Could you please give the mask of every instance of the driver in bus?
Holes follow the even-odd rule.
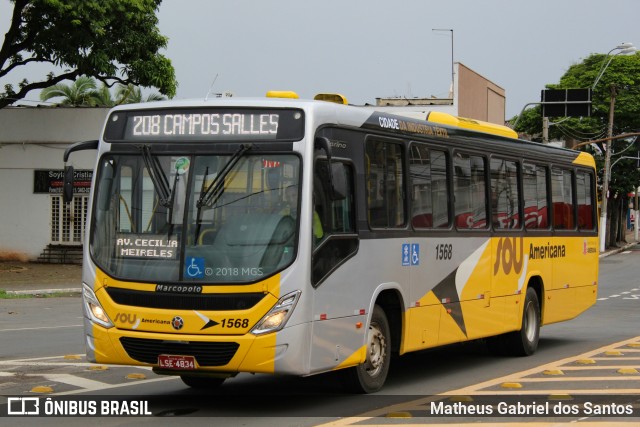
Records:
[[[283,214],[287,215],[291,215],[295,220],[297,216],[297,207],[298,203],[297,198],[298,194],[297,190],[296,185],[289,185],[285,190],[285,198],[286,206],[283,210]],[[314,204],[313,219],[313,230],[314,244],[321,240],[324,235],[323,229],[321,221]]]

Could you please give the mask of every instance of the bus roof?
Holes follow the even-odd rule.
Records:
[[[234,108],[297,108],[313,113],[317,124],[324,122],[372,130],[391,131],[395,133],[441,139],[453,136],[478,137],[514,142],[542,148],[542,144],[518,139],[517,133],[508,127],[473,119],[457,117],[445,113],[434,111],[426,113],[393,113],[378,111],[369,107],[362,107],[350,104],[344,105],[339,97],[317,97],[313,100],[305,99],[297,99],[288,92],[284,92],[288,96],[256,98],[230,97],[205,99],[192,99],[159,101],[151,103],[127,104],[114,107],[113,111],[140,110],[167,110],[219,108],[225,107]],[[590,166],[594,164],[592,156],[585,153],[585,156],[580,156],[576,159],[577,163]],[[576,152],[567,148],[544,146],[548,149]]]

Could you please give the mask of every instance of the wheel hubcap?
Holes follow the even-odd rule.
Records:
[[[367,360],[365,366],[366,372],[372,377],[378,376],[383,367],[385,362],[386,348],[387,344],[384,335],[377,324],[371,324],[368,334],[367,347]]]
[[[524,328],[527,340],[530,342],[534,341],[536,337],[536,326],[537,318],[535,308],[533,303],[529,302],[527,305],[524,318]]]

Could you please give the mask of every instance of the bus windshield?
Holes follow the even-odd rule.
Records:
[[[283,269],[293,261],[296,253],[300,171],[300,159],[294,154],[265,155],[252,153],[249,147],[241,147],[236,151],[225,155],[152,154],[147,147],[134,154],[106,154],[99,164],[91,233],[90,252],[97,265],[111,276],[122,279],[154,283],[195,282],[200,284],[247,283],[258,281]]]

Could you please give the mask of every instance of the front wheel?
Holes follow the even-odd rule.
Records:
[[[372,393],[380,390],[383,386],[389,370],[390,362],[391,340],[389,324],[385,312],[380,306],[376,305],[373,311],[371,321],[367,333],[366,340],[367,352],[366,359],[364,363],[355,367],[345,370],[343,379],[347,388],[354,392],[361,393]]]

